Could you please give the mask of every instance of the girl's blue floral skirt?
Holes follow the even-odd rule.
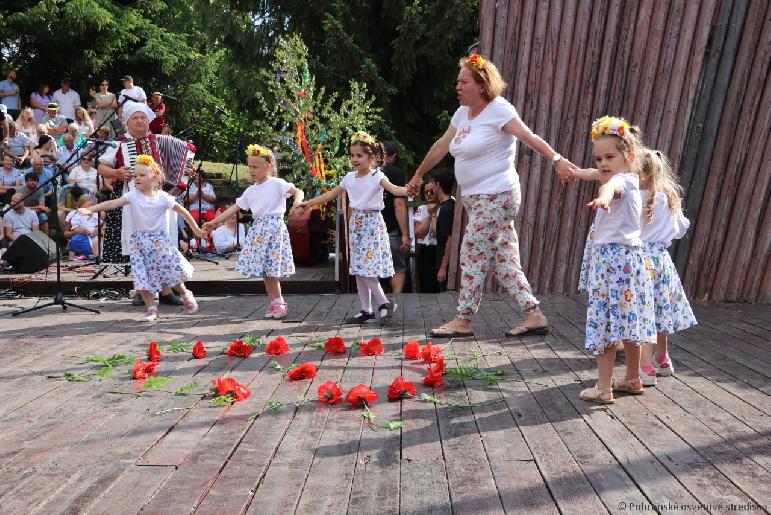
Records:
[[[165,288],[171,287],[191,279],[193,274],[193,267],[182,255],[174,244],[170,240],[168,235],[165,231],[154,233],[139,231],[134,231],[130,238],[130,263],[135,289],[153,292],[159,292]]]

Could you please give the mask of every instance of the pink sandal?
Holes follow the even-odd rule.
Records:
[[[654,366],[656,373],[661,376],[670,376],[674,375],[674,368],[668,353],[663,356],[656,356]]]

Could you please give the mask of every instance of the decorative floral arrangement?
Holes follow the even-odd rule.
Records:
[[[631,125],[622,118],[608,116],[606,115],[594,121],[591,128],[591,140],[594,141],[601,135],[614,135],[626,139],[628,136]]]
[[[246,149],[245,152],[247,156],[255,156],[264,158],[269,156],[273,153],[268,149],[260,145],[254,144],[249,144]]]
[[[486,62],[484,58],[483,58],[478,54],[473,54],[467,60],[468,64],[478,70],[483,70],[485,66]]]
[[[363,142],[369,145],[375,144],[375,140],[369,133],[362,131],[357,131],[351,138],[351,143],[359,141]]]
[[[135,163],[138,164],[146,166],[150,166],[154,161],[153,157],[149,155],[143,154],[141,154],[136,157]]]

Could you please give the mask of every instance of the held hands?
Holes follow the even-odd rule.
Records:
[[[197,237],[202,238],[206,238],[208,235],[208,233],[200,228],[196,225],[192,226],[192,231]]]
[[[412,177],[414,178],[406,185],[407,195],[413,197],[419,195],[421,183],[421,179],[416,177]]]
[[[568,160],[563,158],[555,164],[555,170],[563,184],[570,182],[578,181],[579,177],[575,173],[578,168],[577,166]]]
[[[587,204],[587,208],[596,209],[602,209],[607,212],[610,212],[609,205],[609,201],[603,198],[599,197]]]
[[[207,236],[216,228],[215,224],[211,221],[207,222],[205,222],[201,228],[201,231],[205,233]]]
[[[297,217],[301,216],[312,206],[307,202],[300,202],[302,203],[294,204],[290,212],[290,217],[294,216]]]

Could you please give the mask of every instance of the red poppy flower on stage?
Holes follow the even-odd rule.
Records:
[[[146,379],[150,375],[154,374],[157,366],[158,362],[154,362],[142,363],[139,358],[135,358],[133,369],[133,375],[134,379]]]
[[[346,397],[346,402],[356,407],[360,407],[371,404],[379,398],[378,394],[362,384],[360,384],[350,389]]]
[[[366,342],[360,342],[359,347],[360,355],[365,356],[369,356],[382,354],[384,351],[383,344],[379,338],[374,338]]]
[[[268,355],[278,355],[283,354],[289,352],[289,348],[287,343],[283,337],[280,336],[270,341],[266,347],[265,352]]]
[[[423,379],[423,384],[427,386],[436,387],[441,386],[443,382],[442,377],[444,373],[444,358],[440,356],[435,359],[433,366],[427,367],[428,373]]]
[[[243,342],[242,340],[236,340],[228,347],[227,352],[227,356],[242,357],[247,357],[251,354],[252,350],[252,346]]]
[[[420,346],[418,342],[414,340],[412,340],[405,345],[403,349],[403,355],[405,359],[418,359],[420,356]]]
[[[251,392],[248,388],[241,384],[236,382],[234,387],[233,394],[235,401],[239,401],[244,400],[249,397]]]
[[[416,388],[412,382],[405,382],[402,376],[398,376],[390,385],[387,395],[387,400],[398,400],[412,398],[416,397]]]
[[[293,381],[298,380],[307,379],[316,377],[317,370],[316,366],[311,363],[305,363],[293,369],[290,369],[287,373],[288,378]]]
[[[192,349],[192,354],[195,359],[201,359],[206,357],[207,352],[203,345],[202,341],[198,340],[194,345]]]
[[[421,356],[427,364],[434,363],[442,355],[443,349],[440,347],[434,345],[430,342],[428,342],[421,348]]]
[[[147,353],[147,357],[148,361],[154,362],[158,362],[162,359],[162,355],[158,349],[158,346],[157,342],[151,342],[148,347]]]
[[[232,395],[235,401],[244,400],[250,396],[250,390],[246,387],[237,382],[232,377],[225,377],[212,380],[218,396]]]
[[[325,351],[330,353],[337,354],[344,354],[347,350],[343,339],[339,337],[330,337],[325,344]]]
[[[328,404],[337,404],[342,402],[343,391],[334,381],[327,381],[320,385],[318,389],[318,397],[320,402]]]

